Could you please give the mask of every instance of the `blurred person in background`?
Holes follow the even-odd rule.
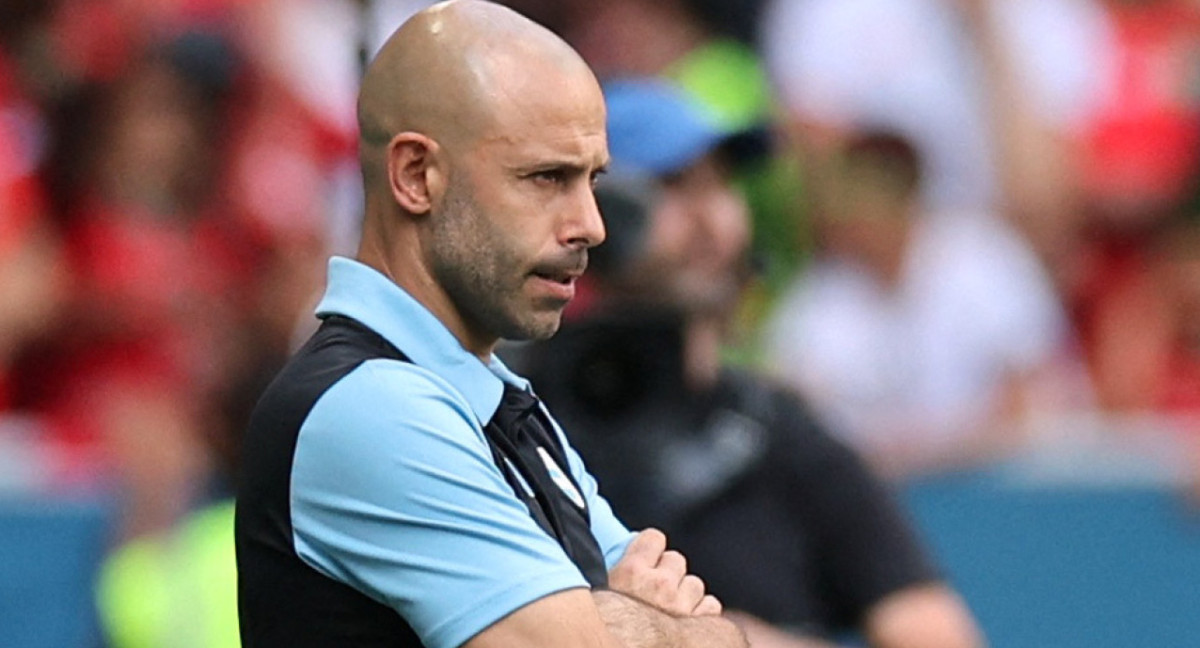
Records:
[[[846,142],[867,130],[894,132],[913,142],[927,164],[920,197],[926,209],[968,218],[980,213],[1000,216],[1017,226],[1047,263],[1055,263],[1071,224],[1082,123],[1096,100],[1100,73],[1096,63],[1110,27],[1094,0],[773,0],[763,17],[763,46],[769,71],[778,91],[790,139],[798,146],[811,193],[822,192]]]
[[[61,302],[64,277],[60,269],[61,245],[57,231],[50,219],[41,170],[44,155],[45,123],[39,108],[23,87],[21,71],[13,54],[20,49],[28,27],[40,13],[35,3],[13,2],[0,11],[0,412],[7,412],[12,406],[10,370],[20,352],[30,340],[44,334],[51,327]]]
[[[187,509],[208,467],[198,435],[206,424],[207,397],[224,376],[228,349],[225,335],[237,308],[239,272],[245,269],[239,234],[217,210],[214,191],[221,145],[222,102],[223,79],[209,79],[193,56],[197,42],[180,38],[144,51],[116,79],[78,97],[76,130],[62,132],[60,160],[73,170],[59,169],[72,183],[63,189],[68,260],[73,279],[65,321],[51,347],[28,368],[32,394],[53,411],[66,438],[97,461],[95,469],[112,474],[127,504],[126,533],[135,534],[165,528]]]
[[[228,33],[215,21],[162,31],[162,40],[134,41],[134,50],[110,79],[88,81],[68,96],[58,108],[51,171],[66,244],[66,267],[72,273],[66,311],[52,338],[22,360],[21,398],[50,414],[58,439],[71,448],[90,479],[114,482],[124,503],[123,536],[166,529],[204,493],[210,472],[203,436],[213,434],[221,391],[264,363],[277,366],[287,351],[255,339],[265,328],[275,342],[274,328],[293,330],[306,301],[315,299],[323,249],[320,232],[294,212],[273,221],[254,209],[266,200],[245,189],[244,161],[255,150],[237,124],[253,123],[265,131],[274,122],[262,113],[286,105],[280,100],[263,110],[259,103],[235,113],[233,96],[248,96],[253,85]],[[311,127],[304,124],[290,132],[292,143],[311,141]],[[272,164],[271,177],[281,180],[297,167]],[[305,180],[319,188],[320,178],[309,175]]]
[[[970,218],[929,212],[922,199],[922,161],[914,145],[903,137],[883,132],[865,134],[844,143],[816,210],[819,247],[816,261],[783,297],[769,325],[767,352],[774,372],[807,396],[822,419],[858,448],[886,475],[899,477],[995,460],[1020,444],[1031,415],[1048,408],[1066,407],[1070,399],[1062,388],[1077,379],[1071,362],[1069,325],[1051,283],[1028,244],[1005,221],[980,215]]]
[[[64,254],[60,225],[55,221],[45,179],[48,126],[40,96],[28,86],[31,73],[31,42],[47,20],[54,3],[15,1],[0,6],[0,466],[0,488],[14,487],[18,492],[39,493],[70,485],[76,473],[70,452],[53,439],[51,420],[20,396],[25,377],[21,369],[22,359],[53,336],[63,312],[68,276],[64,269]]]
[[[540,394],[559,416],[616,511],[630,524],[662,527],[744,628],[752,645],[767,648],[825,646],[842,632],[858,631],[876,648],[981,646],[982,642],[963,603],[939,577],[888,493],[853,452],[832,438],[790,391],[759,376],[722,366],[719,349],[748,278],[749,215],[746,203],[731,182],[730,153],[743,135],[723,128],[697,100],[662,80],[624,79],[606,85],[611,172],[596,191],[610,237],[593,255],[593,273],[556,338],[509,350],[515,362],[530,374]]]
[[[62,266],[63,254],[59,233],[45,212],[38,179],[27,165],[30,161],[21,149],[20,136],[6,119],[9,108],[0,88],[0,464],[4,467],[0,487],[9,486],[36,491],[43,487],[62,486],[71,476],[72,468],[68,453],[48,440],[49,423],[41,412],[27,406],[16,397],[20,381],[18,367],[21,357],[53,331],[62,312],[67,278]],[[4,456],[9,448],[17,453],[12,456]]]
[[[774,137],[775,100],[756,43],[762,0],[618,0],[602,3],[573,0],[549,2],[542,0],[505,0],[508,4],[527,10],[577,48],[602,79],[629,76],[655,76],[673,80],[706,105],[723,127],[732,130],[760,129],[762,137]],[[776,147],[767,155],[746,162],[734,170],[734,177],[750,205],[753,224],[751,248],[759,273],[747,292],[738,333],[727,340],[726,351],[752,351],[751,338],[767,305],[807,257],[811,246],[797,164],[788,148]]]
[[[48,205],[64,236],[63,266],[69,273],[69,290],[61,321],[19,359],[19,381],[13,388],[15,401],[48,414],[55,442],[69,449],[70,463],[82,480],[114,484],[125,505],[122,538],[165,529],[211,488],[209,443],[224,438],[220,405],[232,388],[280,366],[297,336],[302,313],[317,301],[324,259],[334,235],[327,223],[336,203],[337,169],[354,162],[354,139],[325,114],[310,107],[273,65],[262,44],[281,37],[255,18],[260,4],[214,0],[161,3],[61,0],[21,37],[25,86],[47,104]]]
[[[1127,351],[1132,359],[1126,364],[1126,402],[1141,411],[1154,411],[1176,417],[1189,433],[1200,432],[1200,217],[1189,214],[1170,219],[1155,237],[1150,250],[1148,281],[1143,290],[1128,297],[1138,302],[1127,306],[1140,314],[1137,323],[1140,334]]]
[[[29,187],[19,188],[0,179],[0,295],[0,414],[14,409],[11,387],[17,380],[10,373],[19,356],[28,343],[45,335],[53,326],[60,311],[65,279],[61,266],[62,252],[57,232],[39,211],[27,212],[22,204],[27,198],[25,192]],[[7,142],[0,132],[0,175],[11,169],[2,168],[12,159],[5,159]]]
[[[235,558],[233,481],[240,463],[242,430],[256,401],[274,374],[275,366],[263,365],[258,373],[233,374],[210,419],[212,431],[204,437],[206,448],[214,458],[215,476],[221,485],[211,498],[165,530],[141,535],[116,546],[105,558],[96,585],[95,600],[107,648],[158,648],[179,643],[182,636],[194,648],[237,648],[240,644],[237,608],[237,575]]]
[[[1094,377],[1099,406],[1112,415],[1139,415],[1177,411],[1180,400],[1169,394],[1191,390],[1181,369],[1190,363],[1187,345],[1178,346],[1187,335],[1181,316],[1189,309],[1187,292],[1188,247],[1197,244],[1188,224],[1200,207],[1200,100],[1195,91],[1195,80],[1200,73],[1200,6],[1187,0],[1109,0],[1103,3],[1113,27],[1099,61],[1104,72],[1099,102],[1089,114],[1084,132],[1086,144],[1082,161],[1080,215],[1069,246],[1063,246],[1070,259],[1062,275],[1064,292]]]
[[[547,2],[543,0],[505,0],[504,4],[525,11],[579,48],[580,54],[594,66],[599,77],[610,78],[630,75],[653,76],[670,76],[680,67],[687,67],[689,58],[707,47],[729,47],[739,43],[744,47],[752,44],[761,0],[742,2],[727,2],[720,0],[617,0],[600,5],[574,0]],[[753,83],[758,79],[740,79],[741,83]]]
[[[203,121],[205,138],[197,157],[190,137],[188,171],[203,178],[196,200],[200,208],[164,218],[182,231],[208,232],[212,239],[207,246],[204,235],[191,239],[192,247],[176,248],[182,261],[203,264],[190,274],[220,278],[218,292],[203,295],[221,309],[195,324],[211,321],[212,343],[201,345],[212,364],[207,378],[179,396],[191,409],[188,444],[207,459],[203,469],[164,466],[163,475],[184,490],[182,507],[147,524],[128,524],[123,541],[106,557],[95,594],[105,638],[113,648],[147,648],[174,643],[183,635],[192,645],[225,648],[239,645],[234,555],[232,481],[249,412],[268,381],[312,327],[306,322],[319,294],[328,252],[356,245],[357,232],[345,229],[343,177],[346,166],[357,168],[352,89],[349,104],[338,103],[338,74],[348,74],[353,81],[359,3],[261,2],[220,11],[219,2],[200,18],[182,23],[182,30],[155,47],[203,93],[200,109],[180,95],[158,105],[159,114],[208,113]],[[411,13],[402,2],[371,3],[393,25]],[[175,438],[133,430],[139,442],[152,448],[181,444]],[[194,290],[197,277],[172,276],[170,283],[186,293]],[[172,175],[176,158],[165,141],[163,175]],[[176,389],[159,376],[149,381],[170,396]],[[154,272],[130,279],[139,286],[161,280]],[[153,221],[130,228],[145,233],[160,227]],[[117,465],[118,478],[140,468]],[[314,83],[328,95],[318,99],[311,89]],[[172,181],[147,181],[162,188]]]

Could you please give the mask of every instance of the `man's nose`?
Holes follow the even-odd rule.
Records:
[[[604,241],[606,237],[605,225],[596,200],[590,186],[580,191],[577,199],[571,209],[565,224],[564,237],[568,245],[577,246],[585,248],[595,247]]]

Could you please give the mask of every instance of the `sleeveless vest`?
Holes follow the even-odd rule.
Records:
[[[411,359],[376,332],[349,317],[330,315],[268,388],[252,415],[243,450],[244,469],[239,487],[236,526],[242,646],[246,648],[328,648],[350,646],[357,648],[418,648],[424,646],[400,614],[347,585],[326,577],[304,563],[293,548],[288,491],[297,435],[313,405],[328,388],[366,361],[382,358],[411,363]],[[564,446],[537,396],[506,383],[499,408],[483,428],[495,464],[538,526],[556,541],[594,589],[607,587],[607,571],[602,552],[590,530],[590,517],[579,483],[571,476]]]

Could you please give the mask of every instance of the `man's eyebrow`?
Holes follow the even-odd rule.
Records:
[[[525,173],[533,173],[551,170],[556,170],[578,175],[607,172],[611,161],[606,159],[602,164],[594,167],[590,164],[576,160],[549,160],[521,165],[515,167],[518,172]]]

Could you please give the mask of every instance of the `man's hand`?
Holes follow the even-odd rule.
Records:
[[[667,549],[667,540],[665,535],[657,529],[646,529],[639,533],[630,544],[621,560],[609,572],[609,588],[658,608],[677,617],[721,615],[722,605],[714,596],[706,594],[705,585],[699,577],[688,573],[686,559],[679,552]]]

